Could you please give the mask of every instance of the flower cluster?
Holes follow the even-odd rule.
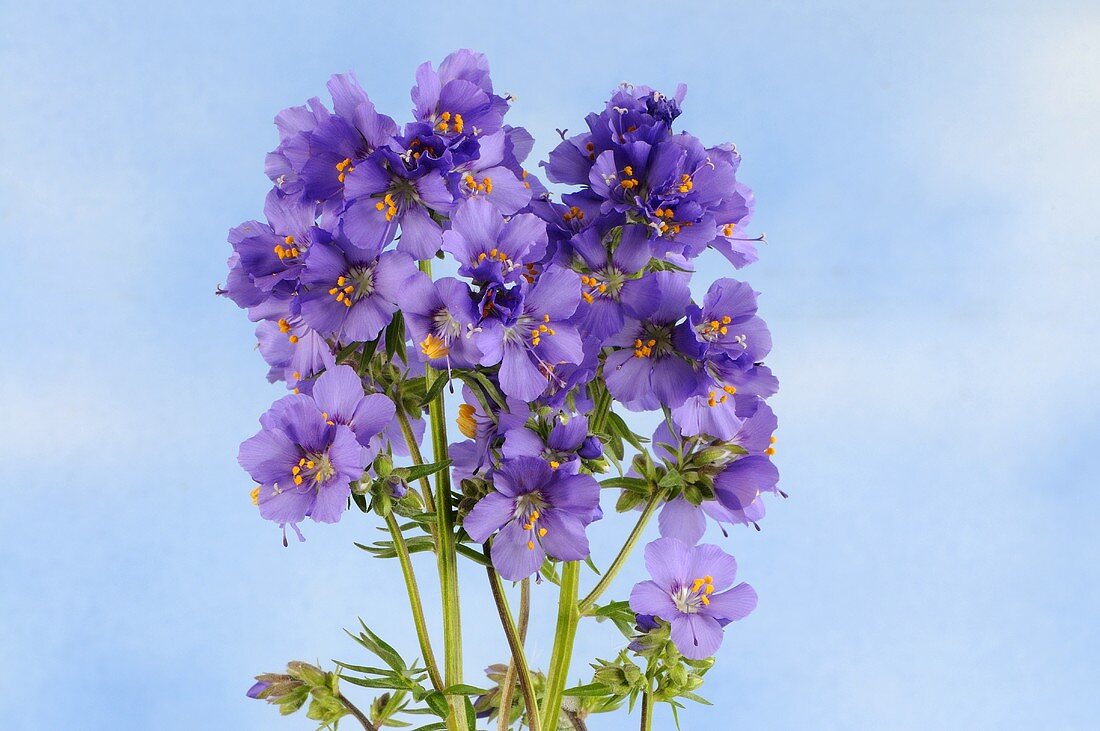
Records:
[[[757,313],[757,293],[745,282],[721,277],[695,300],[691,280],[700,256],[712,248],[738,269],[756,260],[759,237],[747,236],[754,196],[736,177],[741,157],[733,145],[706,146],[689,133],[674,130],[686,89],[667,96],[644,86],[622,85],[579,134],[563,138],[542,165],[550,182],[571,188],[555,197],[523,163],[534,142],[529,133],[504,121],[512,100],[495,92],[484,55],[463,49],[416,70],[411,117],[401,124],[377,110],[352,74],[331,77],[331,107],[316,98],[276,115],[279,144],[265,159],[270,188],[263,217],[231,229],[228,279],[219,292],[247,311],[271,380],[289,389],[260,419],[261,430],[241,445],[239,462],[256,483],[252,498],[263,518],[297,531],[301,521],[335,522],[355,503],[364,511],[438,517],[424,532],[430,549],[441,554],[472,541],[504,580],[555,575],[552,563],[588,560],[590,526],[602,518],[600,488],[622,488],[618,510],[641,508],[644,520],[659,511],[661,538],[645,549],[653,580],[636,585],[629,602],[642,633],[664,631],[687,660],[707,658],[718,648],[724,625],[751,612],[756,596],[745,583],[733,588],[734,560],[713,546],[697,546],[709,517],[720,524],[756,524],[764,514],[761,494],[778,490],[772,457],[776,417],[766,402],[778,385],[763,361],[772,346],[768,328]],[[663,412],[650,455],[616,409]],[[462,438],[450,443],[443,415],[455,382],[462,384],[456,424]],[[427,416],[435,462],[421,457]],[[624,439],[640,452],[624,470]],[[392,468],[400,456],[413,460],[409,468]],[[400,556],[400,532],[387,553]],[[620,476],[597,481],[613,465]]]

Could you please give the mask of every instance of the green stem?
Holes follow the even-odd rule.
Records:
[[[450,474],[450,468],[435,473],[436,545],[443,615],[444,656],[444,678],[448,686],[462,683],[462,645],[457,560]],[[439,462],[448,459],[448,445],[444,396],[441,391],[429,404],[429,411],[434,461]],[[466,721],[463,698],[447,696],[452,711],[447,724],[463,731],[466,727]],[[425,365],[425,391],[430,391],[434,380],[440,376],[433,367]],[[420,270],[431,277],[431,260],[420,261]]]
[[[486,569],[493,597],[512,655],[512,662],[509,668],[509,675],[513,669],[518,679],[525,706],[530,731],[539,731],[540,725],[538,709],[532,681],[523,646],[526,629],[526,621],[523,589],[529,589],[526,579],[521,589],[521,624],[519,630],[515,627],[499,575],[490,565]],[[511,708],[510,691],[507,695],[508,703],[504,705],[504,688],[510,689],[512,682],[511,678],[506,676],[506,685],[502,685],[501,719],[510,719]],[[505,729],[510,725],[506,720],[501,722],[500,728]]]
[[[541,712],[541,721],[544,728],[557,729],[564,689],[567,680],[570,662],[578,623],[580,615],[577,599],[579,580],[579,563],[575,561],[563,562],[562,569],[557,623]]]
[[[647,502],[642,513],[619,553],[597,584],[579,603],[579,610],[581,614],[586,613],[609,586],[626,562],[638,541],[644,532],[646,526],[659,505],[660,495],[654,495]]]
[[[432,686],[436,691],[442,691],[444,687],[430,641],[420,595],[409,552],[402,532],[392,512],[385,517],[391,534],[404,577],[418,639]]]
[[[397,408],[396,414],[413,462],[417,465],[424,465],[424,460],[408,417],[401,408]],[[427,476],[422,476],[419,481],[421,486],[422,497],[425,504],[426,512],[435,512],[434,500],[432,496],[430,484]]]
[[[652,727],[652,721],[654,701],[650,687],[650,682],[647,677],[647,689],[643,694],[641,713],[641,720],[640,731],[651,731]]]
[[[363,727],[365,731],[377,731],[375,726],[371,722],[369,718],[353,703],[345,696],[341,693],[337,693],[337,698],[345,707],[349,714],[355,718]]]
[[[511,716],[512,698],[517,676],[517,664],[514,657],[509,663],[503,680],[501,684],[500,710],[498,722],[498,731],[507,731],[511,724]],[[530,610],[530,578],[520,581],[520,603],[518,625],[518,639],[521,652],[526,639]],[[537,711],[537,705],[531,709]],[[533,703],[533,691],[531,697]]]

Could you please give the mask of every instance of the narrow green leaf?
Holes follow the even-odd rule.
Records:
[[[596,697],[610,695],[610,689],[607,685],[600,683],[592,683],[563,690],[563,695],[569,697]]]
[[[405,470],[405,479],[410,482],[417,480],[423,477],[431,475],[441,471],[447,468],[451,465],[451,460],[444,460],[442,461],[400,468]]]
[[[445,695],[481,695],[489,692],[488,690],[467,684],[454,684],[443,689],[442,693]]]

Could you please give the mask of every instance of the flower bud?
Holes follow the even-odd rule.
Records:
[[[578,455],[584,459],[599,459],[603,454],[603,446],[601,441],[593,435],[586,438],[582,443],[578,451]]]

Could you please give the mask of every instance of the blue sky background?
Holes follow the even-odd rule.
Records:
[[[307,543],[281,548],[278,529],[255,517],[235,451],[279,389],[268,385],[244,314],[211,293],[224,274],[226,229],[261,212],[264,153],[274,145],[273,114],[322,92],[330,73],[353,69],[382,110],[404,116],[415,65],[466,45],[490,54],[497,88],[518,95],[510,120],[534,132],[542,156],[561,127],[575,129],[622,79],[664,88],[690,85],[682,125],[710,143],[733,140],[745,156],[740,176],[758,193],[756,226],[771,242],[744,275],[758,290],[777,345],[769,362],[781,378],[778,462],[790,500],[772,502],[761,533],[739,530],[724,542],[762,598],[756,614],[732,628],[704,692],[721,705],[687,712],[685,727],[762,729],[1091,728],[1100,714],[1098,541],[1100,412],[1098,197],[1100,190],[1100,11],[1095,3],[421,3],[69,3],[0,1],[0,211],[7,267],[0,388],[0,479],[7,506],[0,542],[0,724],[4,729],[309,729],[311,724],[242,697],[252,675],[293,659],[363,659],[341,630],[361,614],[411,655],[416,650],[397,569],[363,557],[350,542],[373,537],[373,524],[354,515],[335,528],[306,525]],[[479,571],[463,575],[469,681],[504,651]],[[543,586],[529,648],[537,665],[548,659],[552,587]],[[573,675],[580,679],[584,658],[614,653],[617,633],[603,626],[584,630]],[[612,518],[593,528],[596,559],[606,563],[626,525]],[[623,594],[642,572],[639,560],[615,584]],[[593,731],[623,727],[621,719],[592,721]]]

